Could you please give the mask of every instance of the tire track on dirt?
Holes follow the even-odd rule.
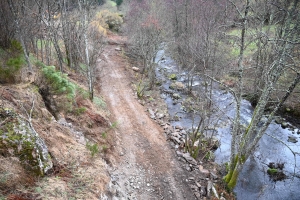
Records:
[[[125,60],[115,51],[114,46],[108,46],[104,53],[106,59],[106,63],[103,70],[104,76],[102,82],[102,93],[115,121],[119,122],[116,134],[118,138],[116,149],[120,156],[119,161],[111,172],[112,178],[121,189],[119,197],[133,199],[195,199],[193,194],[187,184],[185,179],[186,175],[179,165],[174,153],[170,149],[162,130],[159,126],[148,117],[143,106],[139,104],[130,86],[130,82],[126,75]]]

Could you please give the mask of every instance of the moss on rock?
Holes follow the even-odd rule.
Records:
[[[52,167],[52,162],[46,146],[44,142],[30,126],[28,122],[24,120],[19,116],[11,110],[0,108],[0,117],[2,124],[0,127],[0,153],[6,157],[18,157],[24,167],[25,168],[36,173],[38,175],[43,175],[49,171]]]

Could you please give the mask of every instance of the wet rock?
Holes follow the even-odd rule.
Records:
[[[169,87],[170,89],[177,90],[181,90],[185,89],[185,85],[181,82],[176,82],[172,83]]]
[[[277,124],[282,124],[283,120],[281,117],[277,117],[276,116],[275,121]]]
[[[184,130],[182,129],[184,128],[178,125],[176,125],[175,128],[180,130]]]
[[[281,127],[285,129],[286,128],[288,127],[288,123],[286,122],[282,122],[281,125]]]
[[[175,99],[180,99],[181,97],[178,93],[174,93],[173,95],[172,93],[172,97]]]
[[[184,135],[186,135],[186,131],[185,130],[181,130],[181,134]]]
[[[298,139],[294,136],[288,136],[288,142],[295,143],[299,142],[298,141]]]

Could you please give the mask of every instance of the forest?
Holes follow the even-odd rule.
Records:
[[[245,164],[256,155],[261,139],[267,135],[286,147],[294,159],[294,173],[290,176],[299,179],[299,170],[297,164],[299,156],[299,146],[291,147],[290,141],[298,142],[298,136],[288,136],[288,140],[279,138],[267,131],[274,122],[280,121],[280,126],[285,128],[290,125],[299,135],[300,117],[300,65],[300,4],[298,0],[151,0],[6,0],[0,2],[0,83],[1,89],[0,124],[0,146],[0,159],[9,157],[9,143],[5,140],[16,128],[7,125],[13,115],[8,115],[6,111],[4,86],[29,84],[33,91],[37,90],[49,112],[58,122],[62,115],[76,116],[78,123],[85,118],[80,115],[90,113],[86,102],[104,105],[101,94],[108,98],[109,94],[104,94],[106,78],[114,69],[107,70],[104,66],[109,66],[111,53],[106,52],[110,45],[120,45],[114,49],[124,61],[119,61],[119,65],[138,66],[132,68],[133,89],[139,102],[147,101],[150,91],[159,91],[166,94],[175,91],[171,94],[173,105],[180,103],[182,111],[192,114],[192,124],[182,143],[172,136],[175,144],[197,162],[203,162],[204,158],[213,162],[210,156],[220,145],[220,138],[216,143],[211,133],[221,127],[220,122],[226,118],[230,134],[229,154],[222,182],[228,193],[234,191]],[[114,137],[107,139],[105,134],[116,130],[116,123],[107,122],[118,117],[97,117],[94,113],[87,116],[103,125],[102,138],[98,140],[88,139],[93,143],[86,143],[86,147],[92,152],[98,152],[98,146],[104,144],[103,149],[113,152]],[[26,102],[18,103],[19,122],[25,120],[30,130],[38,136],[34,123],[38,123],[38,114],[34,115],[36,93]],[[285,178],[283,161],[276,160],[267,162],[267,174],[277,181]],[[0,192],[6,195],[14,189],[7,190],[5,166],[0,168]],[[223,96],[215,97],[216,91],[223,91],[232,98],[228,104],[218,104]],[[245,100],[249,101],[253,109],[248,120],[243,120]],[[168,73],[169,68],[161,66],[171,60],[176,64],[169,64],[177,69]],[[113,41],[112,37],[122,37],[125,42]],[[24,160],[19,150],[15,150],[20,160]],[[171,81],[167,88],[162,88],[167,81]],[[175,124],[174,115],[169,122]],[[94,125],[87,123],[86,130]],[[152,110],[148,109],[150,115],[155,116]],[[47,173],[41,169],[41,176]],[[233,114],[227,114],[230,109]],[[23,138],[21,144],[27,139]],[[203,199],[195,194],[198,199]]]

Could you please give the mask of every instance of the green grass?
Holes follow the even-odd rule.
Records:
[[[93,157],[99,153],[99,148],[97,144],[96,143],[94,144],[87,143],[86,146],[86,147],[90,152],[92,157]]]
[[[61,72],[56,70],[55,67],[56,66],[45,66],[47,67],[43,67],[42,71],[49,84],[52,88],[55,93],[60,94],[66,94],[67,98],[70,99],[70,100],[75,98],[76,86],[76,85],[69,81],[66,74],[61,73]]]

